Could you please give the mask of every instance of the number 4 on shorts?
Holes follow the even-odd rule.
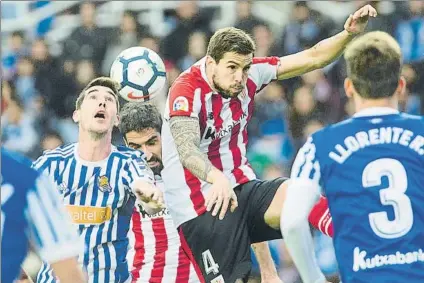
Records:
[[[211,253],[210,250],[207,250],[202,253],[203,264],[207,275],[213,272],[215,275],[219,273],[219,266],[215,261],[213,258]]]

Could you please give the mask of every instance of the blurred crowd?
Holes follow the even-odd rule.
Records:
[[[145,46],[159,53],[165,61],[169,87],[179,74],[205,55],[208,41],[213,31],[211,24],[215,16],[212,10],[199,7],[197,1],[182,1],[165,17],[171,27],[169,34],[161,38],[154,36],[147,26],[141,25],[136,11],[125,11],[118,26],[111,28],[98,26],[95,20],[96,10],[103,2],[84,2],[71,9],[79,9],[80,25],[62,42],[59,56],[53,56],[49,44],[44,37],[55,18],[47,19],[37,25],[37,32],[17,31],[2,36],[7,36],[7,48],[2,50],[2,94],[9,102],[9,108],[1,116],[2,146],[20,152],[32,158],[38,157],[44,150],[54,148],[62,144],[76,141],[78,129],[72,118],[76,97],[89,81],[100,75],[108,75],[110,66],[118,53],[131,46]],[[273,82],[257,96],[256,107],[249,129],[249,153],[251,162],[259,176],[266,179],[289,174],[289,169],[295,154],[308,135],[328,124],[333,123],[350,116],[353,112],[352,104],[346,98],[343,89],[345,74],[344,59],[339,60],[323,69],[314,71],[298,77],[280,82]],[[256,56],[282,56],[301,51],[312,46],[319,41],[342,30],[345,19],[337,15],[345,1],[326,1],[334,7],[335,14],[326,13],[315,7],[312,2],[302,1],[295,2],[288,11],[289,21],[280,29],[276,30],[266,21],[252,15],[254,4],[250,1],[238,1],[233,25],[250,33],[257,43]],[[401,95],[399,109],[412,114],[424,114],[424,1],[393,2],[391,10],[384,9],[382,1],[370,1],[381,15],[369,22],[368,31],[381,30],[391,33],[401,45],[405,63],[402,72],[407,81],[407,90]],[[317,234],[317,253],[322,268],[329,275],[336,274],[337,270],[331,246],[331,240]],[[284,279],[288,282],[297,282],[297,274],[280,241],[272,242],[273,252],[284,256],[274,256]],[[154,101],[162,111],[166,97],[167,87],[162,96]],[[122,140],[117,130],[113,137],[116,144],[122,144]],[[364,5],[367,1],[354,1],[354,9]]]

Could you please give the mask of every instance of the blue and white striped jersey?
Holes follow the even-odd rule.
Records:
[[[11,283],[20,275],[20,267],[27,254],[30,245],[41,258],[47,262],[53,262],[77,256],[78,251],[75,247],[78,237],[62,204],[60,198],[53,185],[46,177],[41,175],[35,170],[30,168],[31,162],[21,157],[7,151],[2,148],[1,153],[1,276],[1,283]]]
[[[84,243],[79,250],[79,262],[88,273],[89,281],[93,283],[114,282],[125,282],[130,280],[129,268],[126,259],[128,244],[127,234],[135,199],[130,186],[135,180],[142,179],[154,184],[153,172],[148,168],[143,153],[124,147],[112,147],[111,154],[104,160],[97,162],[89,162],[80,159],[78,155],[78,142],[46,152],[34,163],[34,167],[48,174],[55,183],[62,196],[65,205],[78,229],[80,236]],[[38,274],[37,282],[53,282],[52,273],[48,266],[44,265]]]
[[[400,113],[392,108],[367,108],[358,113],[352,118],[314,133],[298,154],[291,173],[293,185],[307,187],[309,194],[319,195],[321,188],[327,197],[334,226],[334,244],[342,281],[346,283],[388,283],[399,282],[420,283],[424,281],[424,118]]]

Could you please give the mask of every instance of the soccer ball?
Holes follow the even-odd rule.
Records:
[[[119,93],[121,97],[128,101],[145,102],[155,97],[165,85],[166,77],[165,65],[160,57],[156,52],[144,47],[131,47],[121,52],[117,57],[111,66],[110,75],[111,78],[120,83],[121,87]]]

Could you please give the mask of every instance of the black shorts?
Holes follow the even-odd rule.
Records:
[[[270,227],[264,222],[264,215],[271,203],[279,187],[286,179],[281,177],[270,181],[255,180],[238,186],[234,190],[238,198],[238,208],[232,213],[228,211],[223,220],[219,220],[218,216],[213,217],[209,211],[183,224],[178,228],[181,237],[183,248],[194,264],[197,272],[204,276],[201,282],[222,283],[234,283],[238,278],[246,282],[251,270],[250,244],[260,242],[282,238],[281,232]]]

